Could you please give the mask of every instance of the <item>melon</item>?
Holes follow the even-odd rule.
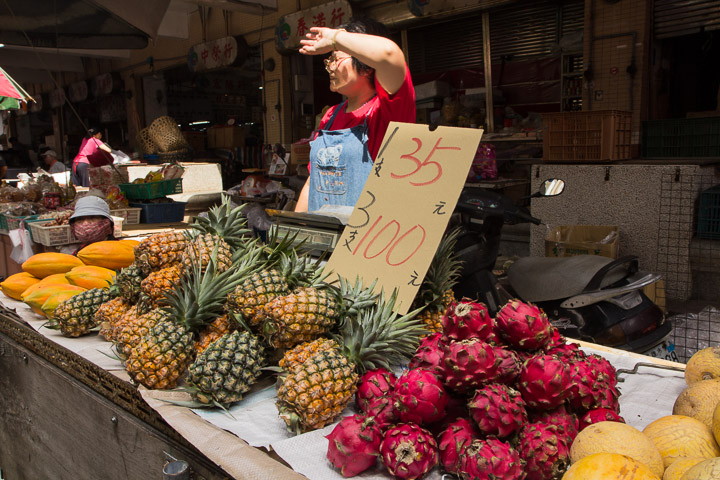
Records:
[[[720,347],[707,347],[696,352],[688,361],[685,368],[685,381],[689,385],[702,380],[706,380],[716,378],[720,378]]]
[[[588,426],[579,433],[573,442],[570,451],[570,459],[573,464],[590,455],[603,452],[623,455],[631,458],[638,462],[647,466],[654,475],[661,479],[665,468],[663,457],[653,442],[639,430],[629,424],[611,421],[603,421]]]
[[[704,457],[684,457],[676,459],[665,471],[662,480],[681,480],[685,472],[697,464],[706,460]]]
[[[715,480],[720,479],[720,458],[713,458],[711,459],[707,459],[699,463],[687,470],[680,480]]]
[[[660,480],[661,477],[657,476],[652,470],[645,465],[627,456],[615,453],[602,452],[589,455],[572,464],[563,476],[561,480]]]
[[[685,415],[696,419],[710,427],[712,427],[713,414],[716,406],[720,400],[720,378],[699,381],[687,386],[677,398],[673,407],[673,415]]]
[[[719,446],[720,444],[720,403],[718,403],[714,410],[711,428],[714,437]]]
[[[653,441],[662,456],[666,468],[679,458],[694,456],[708,458],[720,456],[720,450],[710,427],[694,418],[681,415],[669,415],[653,421],[644,428],[643,433]]]

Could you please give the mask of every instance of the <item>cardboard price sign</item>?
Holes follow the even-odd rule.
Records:
[[[451,127],[439,127],[432,132],[426,125],[391,122],[373,168],[345,229],[325,269],[351,281],[359,275],[366,286],[378,278],[377,291],[383,288],[388,295],[396,287],[399,292],[396,312],[407,313],[442,238],[463,187],[482,135],[483,130]]]

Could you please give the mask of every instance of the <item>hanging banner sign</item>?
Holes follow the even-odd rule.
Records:
[[[86,81],[81,81],[70,84],[68,88],[68,97],[71,102],[80,102],[86,100],[88,96],[88,87]]]
[[[188,55],[188,65],[191,71],[197,72],[242,65],[245,61],[248,53],[248,47],[246,42],[242,36],[233,37],[229,36],[212,41],[196,45],[191,48]]]
[[[444,234],[461,192],[483,133],[482,129],[440,127],[431,132],[427,125],[391,122],[369,177],[346,226],[325,268],[352,282],[359,275],[363,280],[363,284],[368,285],[377,279],[376,291],[383,289],[387,295],[398,288],[397,313],[407,313]]]
[[[65,93],[63,89],[55,89],[50,92],[49,95],[50,107],[56,108],[62,106],[65,102],[66,98]]]
[[[94,97],[99,97],[103,96],[108,95],[113,91],[114,86],[114,81],[113,77],[111,73],[106,73],[97,76],[93,78],[92,85],[92,93]]]
[[[314,7],[308,9],[299,11],[280,18],[276,28],[276,47],[279,53],[290,53],[295,52],[301,47],[300,40],[305,38],[305,35],[311,27],[324,27],[335,28],[349,20],[352,15],[352,11],[349,3],[344,0],[339,0]]]

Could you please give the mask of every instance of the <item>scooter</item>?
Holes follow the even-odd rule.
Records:
[[[643,293],[642,288],[661,279],[659,274],[639,271],[637,256],[628,256],[615,260],[605,257],[590,255],[556,258],[526,257],[516,260],[509,269],[506,278],[501,281],[493,274],[499,251],[502,229],[505,224],[527,223],[542,224],[541,220],[532,216],[526,208],[518,206],[509,198],[495,191],[467,186],[459,198],[452,223],[462,228],[456,244],[456,254],[463,263],[463,270],[454,291],[457,297],[468,297],[485,303],[493,316],[512,297],[536,304],[545,311],[552,323],[565,336],[628,351],[677,360],[672,343],[668,340],[672,329],[671,323],[666,320],[662,310]],[[549,197],[561,194],[565,183],[559,179],[547,179],[530,198]]]

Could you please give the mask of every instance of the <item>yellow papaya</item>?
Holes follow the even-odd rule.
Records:
[[[102,267],[90,265],[75,267],[64,275],[70,283],[87,289],[98,288],[105,288],[114,283],[116,271]]]
[[[72,255],[52,252],[45,252],[36,254],[32,256],[22,264],[23,271],[27,272],[39,278],[43,278],[53,274],[61,273],[65,273],[69,271],[74,267],[83,265],[81,259]]]
[[[58,274],[53,274],[46,277],[40,280],[39,284],[48,284],[52,283],[55,284],[59,283],[66,284],[70,284],[70,281],[66,278],[65,273],[56,273]]]
[[[36,313],[45,316],[42,307],[43,305],[51,295],[61,292],[70,292],[81,293],[87,289],[78,286],[67,284],[47,284],[37,289],[28,295],[24,297],[23,301]]]
[[[46,300],[41,307],[41,310],[46,317],[52,318],[55,310],[58,305],[68,299],[82,292],[79,291],[61,291],[51,294]]]
[[[119,270],[128,266],[134,262],[134,248],[139,242],[123,240],[121,241],[102,241],[93,243],[85,247],[78,252],[78,257],[84,264],[102,267],[114,270]]]
[[[21,272],[7,277],[0,285],[0,290],[8,297],[17,300],[21,300],[21,295],[27,288],[40,282],[40,279],[26,272]]]

